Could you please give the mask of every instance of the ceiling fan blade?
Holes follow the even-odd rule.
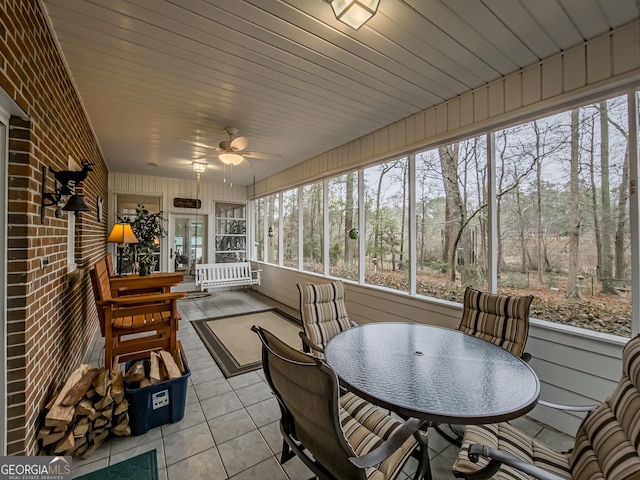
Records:
[[[235,151],[241,151],[247,148],[249,142],[248,138],[243,136],[240,136],[233,139],[230,144],[231,149]]]
[[[207,153],[209,154],[204,154],[193,158],[193,161],[196,161],[209,158],[216,157],[217,157],[218,153]]]
[[[209,144],[198,141],[183,139],[178,139],[182,142],[202,148],[211,149],[218,151],[219,147],[218,146],[214,146]]]
[[[260,159],[275,160],[279,160],[283,159],[283,156],[278,154],[269,153],[261,152],[242,152],[242,155],[248,158]]]

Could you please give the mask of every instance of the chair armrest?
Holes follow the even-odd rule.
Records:
[[[523,461],[513,456],[496,449],[480,444],[470,444],[468,454],[470,461],[476,463],[481,455],[491,460],[489,464],[479,472],[465,477],[468,480],[482,480],[490,478],[497,472],[502,464],[508,465],[536,478],[540,480],[563,480],[563,478],[551,473],[536,466]]]
[[[581,406],[558,404],[542,400],[538,400],[538,404],[543,406],[553,408],[557,410],[563,410],[569,412],[589,412],[593,410],[600,405],[587,405]]]
[[[162,301],[168,301],[185,297],[187,293],[183,292],[167,292],[169,293],[146,294],[125,296],[123,297],[117,297],[105,302],[117,305],[130,305],[135,304],[156,303]]]
[[[416,433],[425,422],[424,420],[415,418],[409,418],[384,442],[378,447],[364,455],[356,457],[350,457],[349,460],[356,466],[360,468],[368,468],[376,465],[380,463],[397,451],[408,438]]]
[[[324,353],[324,349],[314,343],[306,336],[304,332],[299,332],[299,335],[303,343],[303,347],[305,346],[320,353]]]

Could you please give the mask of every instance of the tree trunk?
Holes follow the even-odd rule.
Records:
[[[628,206],[629,168],[629,146],[627,142],[623,166],[623,173],[619,190],[617,214],[617,226],[615,236],[615,277],[621,279],[626,278],[624,251],[624,244],[628,215]]]
[[[540,150],[541,152],[541,137],[538,125],[536,121],[533,121],[533,126],[535,134],[535,147],[536,151],[535,155],[536,161],[536,187],[537,239],[537,261],[538,283],[543,284],[544,260],[543,233],[542,212],[542,160]]]
[[[600,106],[601,154],[601,207],[602,211],[601,252],[601,263],[602,293],[616,295],[615,287],[615,283],[613,279],[612,265],[613,257],[611,249],[611,238],[613,230],[613,220],[611,210],[609,160],[609,132],[608,111],[606,101],[601,101]]]
[[[593,214],[594,229],[594,233],[596,245],[597,259],[597,278],[602,279],[602,273],[603,265],[602,256],[603,252],[602,247],[602,238],[600,220],[600,209],[598,203],[598,188],[595,171],[595,147],[594,143],[595,139],[595,130],[594,119],[592,118],[590,123],[591,131],[591,141],[589,171],[591,190],[591,198]]]
[[[577,286],[579,246],[580,236],[579,184],[579,109],[574,109],[571,113],[571,148],[570,171],[570,180],[569,217],[570,221],[569,230],[569,259],[568,276],[566,292],[566,296],[570,298],[579,298],[580,292]]]
[[[456,277],[456,239],[458,236],[459,227],[463,221],[462,213],[463,208],[460,190],[458,180],[458,171],[457,167],[459,151],[459,144],[453,144],[444,146],[439,148],[439,152],[445,193],[445,220],[444,243],[444,260],[447,261],[450,271],[450,280],[455,283]]]

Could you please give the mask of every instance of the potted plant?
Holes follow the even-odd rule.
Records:
[[[157,263],[154,253],[159,244],[159,240],[165,237],[167,232],[163,224],[164,220],[162,212],[155,213],[151,213],[143,205],[139,204],[136,208],[136,215],[133,219],[126,216],[122,217],[118,215],[118,220],[129,223],[135,235],[138,240],[138,244],[126,244],[124,253],[133,266],[135,273],[136,267],[140,275],[147,275],[152,274],[155,270]]]

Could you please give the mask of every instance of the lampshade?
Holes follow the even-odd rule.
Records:
[[[202,173],[206,170],[207,166],[207,164],[205,163],[193,161],[192,164],[193,170],[197,173]]]
[[[116,223],[108,237],[107,242],[110,243],[117,243],[123,245],[125,244],[138,243],[138,240],[133,232],[130,223]]]
[[[91,209],[87,205],[84,199],[84,195],[79,194],[77,195],[73,195],[69,197],[65,205],[62,209],[66,211],[71,211],[75,212],[84,211],[88,211]]]
[[[380,0],[329,0],[335,15],[337,19],[352,28],[357,30],[376,14]]]
[[[241,155],[233,153],[223,153],[218,155],[218,157],[222,162],[228,166],[235,166],[239,164],[243,161],[244,157]]]

